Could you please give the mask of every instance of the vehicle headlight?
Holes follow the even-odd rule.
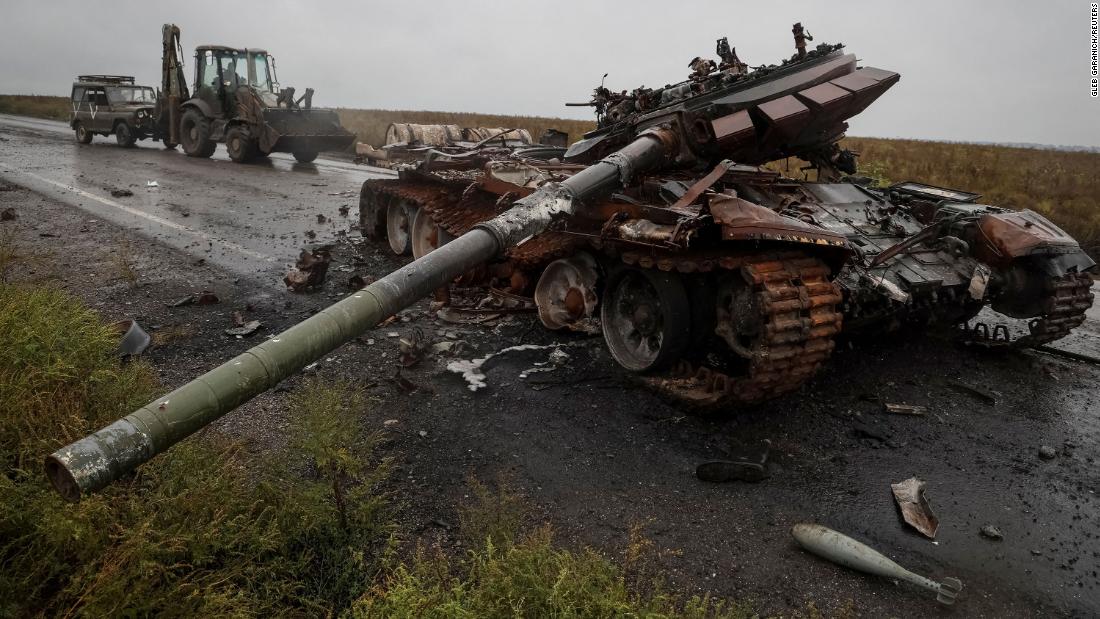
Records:
[[[140,109],[137,113],[137,118],[140,119],[144,118],[145,114],[145,112],[141,110]]]

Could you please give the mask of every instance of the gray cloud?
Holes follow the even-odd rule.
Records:
[[[801,20],[818,41],[842,41],[867,64],[901,72],[901,83],[852,122],[851,134],[958,140],[983,140],[1100,146],[1100,100],[1088,97],[1089,2],[1077,0],[1039,2],[879,1],[766,3],[723,0],[693,2],[564,0],[551,2],[465,0],[461,2],[289,2],[237,3],[194,0],[169,7],[153,2],[35,2],[5,0],[0,25],[0,93],[66,94],[74,74],[94,72],[127,73],[153,85],[159,81],[160,25],[171,21],[181,26],[189,73],[194,45],[212,43],[266,48],[276,56],[282,84],[316,88],[318,105],[587,117],[587,109],[563,108],[563,101],[583,99],[605,71],[612,89],[660,85],[685,78],[693,55],[713,55],[714,39],[726,35],[749,64],[771,63],[791,53],[790,24]]]

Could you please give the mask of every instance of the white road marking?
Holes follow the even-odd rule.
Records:
[[[119,210],[128,214],[139,217],[170,229],[190,235],[214,245],[218,245],[224,248],[248,257],[272,263],[279,262],[276,258],[254,251],[232,242],[215,238],[192,228],[108,199],[85,191],[68,184],[46,178],[31,172],[13,169],[5,165],[5,172],[25,175],[42,182],[52,185],[80,196]]]

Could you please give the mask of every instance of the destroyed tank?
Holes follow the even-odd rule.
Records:
[[[718,61],[693,59],[689,80],[666,87],[614,93],[601,85],[593,98],[599,126],[566,150],[478,148],[459,154],[432,153],[392,181],[368,181],[362,189],[361,226],[367,237],[387,237],[397,253],[413,252],[415,260],[330,307],[46,459],[46,474],[61,494],[72,501],[103,486],[431,292],[448,287],[455,278],[534,297],[544,325],[601,332],[613,359],[666,394],[703,407],[759,401],[797,389],[826,361],[840,333],[916,325],[965,323],[984,307],[1028,323],[1028,333],[1012,343],[1033,346],[1061,337],[1081,323],[1092,300],[1086,271],[1095,265],[1072,238],[1038,214],[980,204],[975,194],[910,182],[879,189],[855,179],[855,155],[839,147],[849,120],[900,80],[895,72],[863,66],[840,45],[821,44],[809,51],[801,25],[794,25],[796,54],[778,64],[749,69],[724,39],[717,42]],[[815,182],[786,178],[763,164],[797,156],[817,172]],[[392,223],[410,239],[394,243]]]

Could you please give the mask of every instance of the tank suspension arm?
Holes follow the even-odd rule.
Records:
[[[239,355],[233,359],[92,434],[54,452],[45,459],[45,471],[55,489],[67,500],[76,501],[84,494],[99,490],[213,421],[368,330],[472,268],[486,262],[522,240],[547,229],[556,218],[573,212],[575,201],[615,190],[632,174],[665,160],[669,138],[650,131],[614,154],[561,183],[548,185],[519,201],[507,211],[298,324]]]

